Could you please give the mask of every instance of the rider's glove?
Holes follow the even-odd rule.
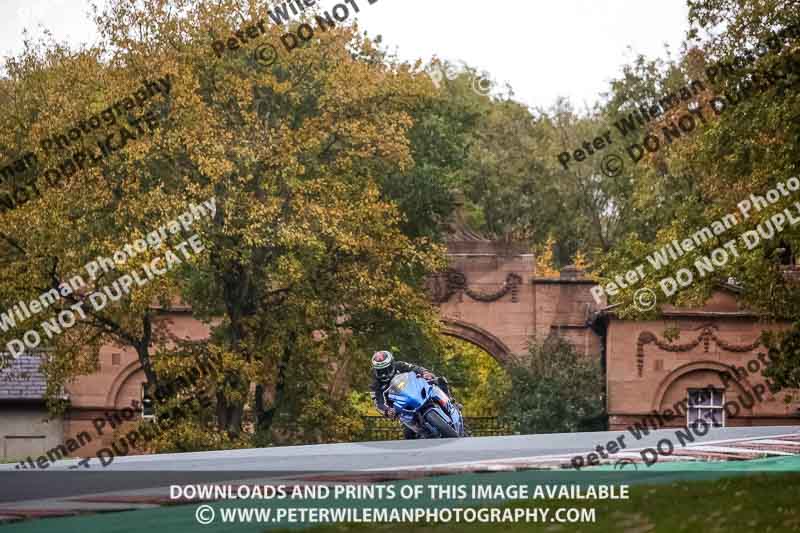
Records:
[[[432,373],[428,372],[422,372],[422,378],[426,380],[432,380],[434,379],[434,375]]]
[[[398,417],[398,415],[395,409],[389,406],[386,410],[386,416],[393,419]]]

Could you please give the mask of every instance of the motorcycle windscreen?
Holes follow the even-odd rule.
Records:
[[[423,390],[427,383],[423,380],[419,379],[413,372],[397,374],[392,380],[387,390],[387,395],[396,407],[408,410],[417,410],[426,400]]]

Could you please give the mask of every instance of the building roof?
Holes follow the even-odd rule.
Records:
[[[22,354],[15,359],[10,359],[6,367],[0,369],[0,401],[19,400],[44,400],[46,387],[46,379],[40,368],[41,358],[37,355]],[[9,355],[3,354],[1,357]]]

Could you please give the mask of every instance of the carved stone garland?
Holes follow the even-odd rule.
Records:
[[[654,343],[663,350],[669,352],[686,352],[691,350],[703,342],[705,352],[709,351],[709,343],[712,339],[721,349],[731,352],[742,353],[753,350],[761,344],[760,337],[748,345],[737,345],[731,344],[719,338],[714,331],[719,329],[716,325],[711,324],[700,327],[701,332],[695,340],[682,344],[674,344],[658,339],[656,335],[649,331],[645,331],[640,334],[637,341],[637,364],[638,376],[642,378],[644,366],[644,345]]]
[[[495,301],[510,293],[512,302],[518,302],[518,288],[522,283],[522,278],[518,274],[510,273],[506,276],[506,280],[503,287],[497,291],[492,293],[482,293],[469,288],[467,277],[464,273],[454,269],[449,269],[435,276],[431,279],[428,285],[433,301],[440,304],[449,300],[452,295],[460,291],[462,291],[475,301],[490,302]]]

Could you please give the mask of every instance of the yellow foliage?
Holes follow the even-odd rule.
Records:
[[[553,251],[553,247],[555,244],[555,239],[551,236],[549,236],[546,242],[542,245],[535,248],[536,260],[536,272],[537,276],[545,278],[556,278],[560,276],[559,271],[555,264],[555,259]]]
[[[583,272],[588,272],[591,267],[591,264],[585,254],[580,250],[578,250],[573,258],[572,262],[575,267],[579,270]]]
[[[447,349],[446,363],[448,367],[447,376],[456,399],[464,405],[464,416],[497,416],[505,413],[505,404],[511,385],[511,378],[504,367],[488,353],[474,344],[459,339],[447,337],[446,341]]]
[[[433,325],[436,314],[420,282],[426,274],[444,268],[443,249],[423,239],[413,240],[402,233],[400,211],[379,191],[376,176],[402,172],[413,164],[408,136],[415,104],[435,92],[428,78],[409,65],[392,63],[352,27],[337,26],[268,67],[252,60],[252,52],[261,43],[277,44],[284,29],[271,23],[259,40],[217,57],[210,43],[233,33],[241,24],[240,15],[252,21],[267,18],[268,3],[239,0],[199,3],[180,0],[149,0],[144,3],[112,0],[96,20],[102,41],[78,52],[47,41],[30,45],[9,65],[12,76],[1,83],[0,145],[8,148],[3,159],[13,160],[38,147],[43,138],[59,133],[145,86],[143,82],[170,75],[171,90],[147,100],[146,109],[160,116],[160,128],[129,143],[92,167],[78,171],[50,188],[40,175],[24,176],[38,184],[41,194],[1,215],[2,239],[22,250],[22,257],[0,267],[0,302],[29,301],[56,280],[77,272],[98,255],[110,256],[121,246],[174,218],[189,204],[216,197],[217,214],[192,226],[207,249],[195,261],[134,289],[124,299],[89,315],[66,333],[55,337],[46,370],[53,395],[71,378],[96,369],[99,346],[109,343],[138,347],[140,364],[156,373],[174,374],[187,365],[186,351],[173,350],[175,342],[155,322],[154,302],[166,306],[180,297],[191,304],[195,317],[212,321],[212,338],[202,348],[220,374],[214,377],[215,397],[231,415],[218,424],[235,435],[241,410],[253,402],[252,386],[262,385],[278,403],[300,394],[290,386],[311,378],[321,359],[339,354],[344,330],[358,332],[399,320]],[[42,163],[56,164],[103,139],[108,132],[102,129]],[[121,267],[89,282],[85,297],[129,271]],[[39,323],[37,316],[2,336],[0,345]],[[165,248],[145,251],[132,268],[162,255]],[[185,426],[186,438],[202,433],[202,425]],[[360,350],[366,340],[353,334],[352,346]],[[171,235],[168,247],[181,242],[186,235]],[[327,335],[323,341],[313,341],[314,331]],[[172,449],[167,437],[160,449]]]

